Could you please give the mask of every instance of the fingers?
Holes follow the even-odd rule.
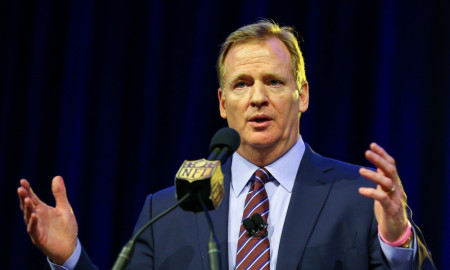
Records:
[[[20,207],[23,212],[24,210],[24,199],[28,196],[27,187],[29,187],[29,184],[27,180],[23,179],[19,181],[21,186],[17,189],[17,193],[19,197]]]
[[[36,214],[31,214],[29,218],[29,220],[27,224],[27,232],[31,235],[35,236],[35,234],[37,230],[37,218]],[[32,238],[33,240],[33,237]]]
[[[19,187],[17,190],[18,196],[19,198],[20,208],[23,212],[24,210],[24,200],[27,195],[27,194],[26,190],[22,187]]]
[[[375,143],[371,143],[370,150],[367,150],[365,154],[366,158],[378,168],[376,172],[363,168],[359,171],[362,176],[375,183],[379,186],[381,190],[388,194],[388,196],[398,195],[403,192],[403,188],[398,174],[394,158],[389,155],[382,147]]]
[[[29,221],[31,216],[35,211],[35,209],[30,199],[31,198],[25,198],[24,203],[24,210],[23,208],[24,218],[25,224],[29,225]]]
[[[389,194],[379,189],[361,187],[360,189],[359,187],[359,193],[364,196],[371,198],[379,202],[383,207],[383,208],[388,209],[392,206],[392,202],[389,197]]]
[[[391,164],[395,166],[395,162],[394,158],[387,153],[382,147],[377,144],[373,142],[370,146],[371,150],[378,154],[379,155]]]
[[[63,207],[69,204],[63,179],[59,176],[57,176],[53,178],[52,183],[52,192],[54,196],[56,203],[56,207]]]
[[[387,179],[382,180],[381,176],[376,177],[372,174],[369,174],[363,171],[360,171],[361,175],[374,182],[380,185],[385,192],[389,192],[394,188],[401,186],[400,180],[397,171],[394,158],[393,158],[381,147],[375,143],[370,144],[370,150],[366,151],[365,155],[368,160],[377,167],[377,174],[384,176],[391,180],[391,182],[387,181]]]
[[[32,190],[27,180],[23,179],[20,182],[21,186],[17,189],[17,192],[19,197],[20,207],[22,211],[24,214],[24,220],[27,225],[28,223],[31,215],[35,210],[31,197]]]
[[[40,200],[39,198],[33,191],[30,184],[29,183],[26,179],[21,179],[20,182],[22,188],[25,189],[26,193],[27,193],[26,197],[30,198],[32,202],[35,206],[42,202]],[[19,188],[20,190],[20,187]]]
[[[38,224],[38,218],[36,214],[34,212],[30,217],[29,221],[27,225],[27,233],[29,234],[32,241],[38,248],[41,248],[41,236]]]
[[[17,190],[17,192],[19,197],[20,207],[22,211],[24,214],[24,220],[26,225],[28,226],[29,225],[33,215],[34,215],[34,219],[38,220],[37,219],[36,209],[42,205],[43,206],[47,206],[43,203],[42,203],[38,197],[33,191],[29,183],[26,179],[21,179],[20,181],[20,185],[21,185]]]
[[[377,172],[364,168],[360,168],[359,173],[364,177],[369,180],[370,180],[380,186],[384,191],[384,192],[388,192],[393,188],[394,184],[392,179],[387,177],[381,172]]]

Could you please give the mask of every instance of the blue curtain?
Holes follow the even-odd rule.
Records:
[[[450,262],[444,255],[450,253],[450,106],[450,1],[326,1],[322,0],[296,1],[206,1],[86,1],[11,1],[0,2],[0,191],[2,220],[0,227],[3,236],[2,269],[35,269],[45,264],[45,259],[28,238],[15,192],[20,178],[28,178],[43,201],[53,204],[50,186],[52,176],[63,175],[68,189],[68,194],[79,223],[79,236],[94,262],[102,269],[110,268],[121,247],[129,238],[146,195],[172,185],[175,173],[184,159],[197,159],[207,156],[209,141],[215,131],[227,124],[219,116],[217,97],[218,85],[214,67],[220,44],[230,32],[259,18],[271,18],[283,25],[294,26],[301,38],[310,90],[310,109],[302,116],[300,128],[304,140],[323,155],[362,165],[369,165],[364,158],[364,151],[372,141],[378,142],[396,158],[400,175],[417,223],[422,229],[439,268],[450,269]]]

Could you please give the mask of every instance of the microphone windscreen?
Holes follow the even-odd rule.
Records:
[[[211,140],[209,151],[212,152],[215,148],[219,147],[221,148],[226,147],[231,148],[233,153],[234,152],[239,148],[240,144],[240,137],[237,131],[231,128],[225,128],[221,129],[217,131]]]
[[[255,226],[255,225],[250,218],[248,218],[243,221],[243,225],[244,227],[250,235],[252,235],[256,233]]]
[[[251,219],[253,223],[258,229],[258,230],[263,229],[265,225],[264,222],[264,221],[259,213],[255,213],[251,218]]]

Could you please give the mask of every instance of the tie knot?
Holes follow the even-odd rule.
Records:
[[[270,172],[267,169],[263,168],[258,168],[255,172],[254,174],[256,178],[263,182],[264,184],[267,183],[271,176]]]

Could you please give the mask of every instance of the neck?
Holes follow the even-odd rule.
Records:
[[[260,148],[242,144],[237,151],[244,158],[257,166],[262,167],[266,166],[274,162],[282,156],[292,148],[298,140],[299,136],[294,139],[296,140],[288,141],[282,144],[279,144],[267,147],[262,147]]]

